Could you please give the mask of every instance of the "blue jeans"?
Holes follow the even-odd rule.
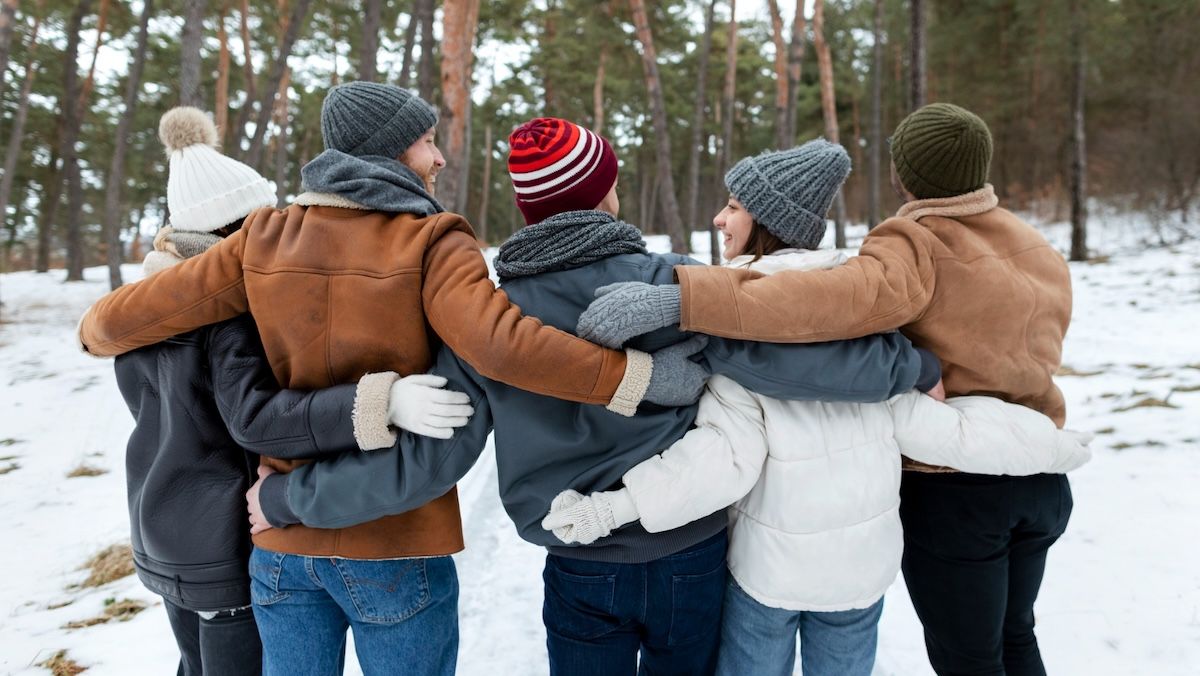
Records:
[[[753,599],[730,577],[725,598],[717,673],[723,676],[790,676],[794,668],[797,632],[801,641],[802,673],[806,676],[869,676],[874,666],[877,643],[877,629],[883,606],[883,599],[868,608],[836,612],[809,612],[793,611],[766,606]]]
[[[622,564],[582,561],[548,554],[544,573],[545,593],[543,615],[546,631],[551,674],[567,676],[659,674],[699,675],[712,674],[715,667],[725,575],[726,535],[725,531],[682,552],[643,564]]]
[[[400,664],[405,675],[452,675],[455,669],[458,646],[458,581],[453,560],[449,557],[384,560],[358,560],[282,554],[255,548],[250,560],[254,614],[263,643],[263,672],[264,676],[341,675],[344,661],[347,629],[353,629],[358,660],[366,676],[397,673]]]

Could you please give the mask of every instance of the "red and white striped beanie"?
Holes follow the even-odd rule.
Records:
[[[510,150],[508,168],[514,186],[516,202],[528,224],[538,223],[555,214],[573,210],[590,210],[598,206],[616,182],[618,170],[617,158],[608,141],[590,130],[565,120],[554,118],[537,118],[518,127],[509,137]]]

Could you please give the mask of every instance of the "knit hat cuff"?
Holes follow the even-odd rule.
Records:
[[[170,214],[171,226],[179,230],[202,232],[210,232],[243,218],[256,209],[275,205],[277,199],[272,184],[262,177],[255,181],[228,192],[212,196],[200,202],[191,204],[187,208],[174,211]]]
[[[438,123],[438,115],[435,109],[417,96],[412,96],[401,104],[391,118],[359,145],[346,152],[353,156],[378,155],[396,159]]]

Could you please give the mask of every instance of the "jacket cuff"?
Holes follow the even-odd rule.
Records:
[[[914,386],[918,390],[923,393],[926,393],[933,389],[941,379],[941,371],[940,360],[930,351],[926,349],[917,347],[916,350],[920,358],[920,370],[917,381]]]
[[[610,411],[626,417],[631,417],[636,414],[638,405],[644,398],[649,386],[653,369],[653,359],[648,353],[626,348],[627,364],[625,373],[612,398],[606,408]]]
[[[77,324],[75,332],[76,346],[80,352],[96,359],[104,359],[105,357],[94,354],[88,350],[82,339],[82,330],[84,321],[91,310],[90,306],[86,312],[81,316]]]
[[[260,507],[266,520],[274,527],[279,528],[302,523],[300,519],[290,507],[287,498],[288,474],[280,474],[276,473],[266,477],[259,489],[259,497]]]
[[[352,415],[354,436],[360,448],[365,451],[391,447],[396,441],[397,433],[389,427],[389,418],[388,414],[391,385],[400,378],[396,372],[387,371],[378,373],[367,373],[358,382]]]

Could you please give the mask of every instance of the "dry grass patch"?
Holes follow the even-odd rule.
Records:
[[[1114,427],[1104,427],[1106,428],[1099,429],[1094,432],[1094,434],[1099,435],[1107,435],[1112,434],[1116,431]]]
[[[1103,371],[1084,371],[1078,370],[1066,365],[1062,365],[1057,372],[1056,375],[1061,376],[1090,377],[1103,374]]]
[[[106,623],[114,620],[122,622],[127,621],[148,607],[145,603],[131,599],[123,599],[119,601],[112,599],[106,599],[105,608],[102,614],[91,618],[70,622],[62,626],[66,629],[78,629]]]
[[[108,470],[92,466],[84,462],[79,465],[67,474],[67,478],[90,477],[99,476],[108,473]]]
[[[90,570],[89,575],[79,586],[83,588],[98,587],[118,579],[131,575],[135,572],[130,544],[119,543],[110,546],[94,555],[83,567]]]
[[[20,464],[15,462],[7,462],[9,463],[0,466],[0,475],[4,475],[16,470],[20,468]]]
[[[1190,385],[1186,386],[1176,386],[1172,388],[1172,392],[1177,392],[1188,393],[1200,391],[1200,385]]]
[[[1179,407],[1166,400],[1159,399],[1154,397],[1147,397],[1128,406],[1117,408],[1112,412],[1124,412],[1141,408],[1161,408],[1178,409]]]
[[[35,665],[49,670],[55,676],[74,676],[87,670],[88,668],[79,664],[67,656],[67,650],[60,650],[46,660]]]

